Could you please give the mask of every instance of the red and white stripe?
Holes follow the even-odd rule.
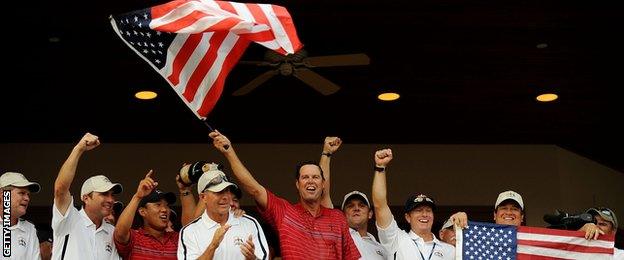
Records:
[[[302,45],[297,36],[290,14],[283,7],[265,4],[246,4],[230,2],[205,0],[198,1],[178,0],[151,8],[152,20],[149,25],[153,30],[178,33],[168,51],[167,63],[159,72],[165,77],[188,106],[200,117],[205,117],[213,108],[222,92],[226,76],[240,58],[251,40],[282,54],[294,53],[300,49]]]
[[[614,237],[612,236],[607,237],[602,236],[597,240],[588,240],[584,238],[585,233],[578,231],[571,231],[541,228],[523,226],[518,228],[517,238],[518,240],[517,259],[521,260],[526,259],[598,259],[613,259]]]

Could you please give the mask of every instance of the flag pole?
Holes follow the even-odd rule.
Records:
[[[215,129],[208,124],[207,119],[208,118],[202,118],[201,120],[208,129],[210,133],[211,132],[215,131]],[[225,145],[222,147],[226,150],[230,149],[229,148],[229,145]]]

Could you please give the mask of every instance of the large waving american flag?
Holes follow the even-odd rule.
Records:
[[[470,221],[466,229],[456,229],[456,260],[471,259],[484,260],[488,259],[507,260],[517,259],[521,260],[564,259],[602,259],[609,260],[613,259],[614,247],[614,236],[603,236],[596,240],[586,240],[583,232],[530,227],[503,225]]]
[[[284,55],[298,51],[302,47],[289,13],[284,7],[266,4],[247,4],[231,2],[204,0],[195,1],[189,0],[177,0],[165,4],[120,15],[113,15],[110,20],[114,30],[126,44],[163,76],[192,111],[200,118],[205,118],[215,105],[222,92],[227,75],[240,58],[251,41],[255,42]]]

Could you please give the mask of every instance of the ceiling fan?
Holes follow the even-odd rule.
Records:
[[[240,61],[239,64],[254,65],[264,67],[270,67],[270,70],[260,75],[242,87],[232,93],[235,97],[247,94],[274,76],[278,74],[285,76],[294,76],[324,95],[329,95],[334,93],[340,89],[339,86],[313,71],[309,68],[322,67],[343,66],[366,65],[370,64],[370,58],[364,53],[356,54],[334,55],[324,56],[308,57],[306,51],[302,49],[296,53],[285,56],[271,50],[265,52],[264,61]]]

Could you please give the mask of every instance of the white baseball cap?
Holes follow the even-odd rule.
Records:
[[[522,196],[518,193],[514,191],[509,190],[500,193],[496,201],[494,209],[498,208],[499,205],[503,202],[507,200],[512,200],[516,202],[520,206],[521,210],[524,210],[524,206]]]
[[[230,186],[238,187],[233,183],[229,182],[226,176],[222,171],[218,169],[218,165],[213,163],[209,165],[209,170],[202,174],[198,181],[198,193],[201,193],[207,190],[214,192],[220,192],[226,188]]]
[[[112,190],[113,194],[118,194],[122,192],[123,188],[121,184],[117,183],[112,183],[106,176],[102,175],[97,175],[89,178],[85,180],[81,188],[81,197],[92,192],[106,192]]]
[[[40,184],[33,182],[28,181],[23,174],[15,172],[6,172],[0,176],[0,189],[9,186],[20,187],[20,188],[24,187],[28,187],[29,191],[33,193],[38,193],[41,188]]]
[[[341,209],[344,210],[345,205],[348,200],[355,196],[360,197],[366,204],[370,209],[370,204],[369,200],[365,194],[359,191],[356,190],[348,193],[344,196],[342,204]]]

